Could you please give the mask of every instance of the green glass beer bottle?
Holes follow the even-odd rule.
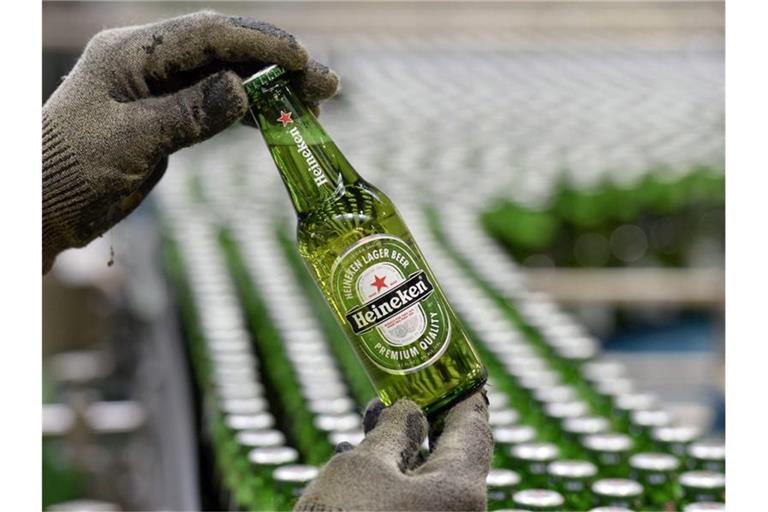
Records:
[[[272,479],[275,484],[274,493],[273,510],[278,511],[290,511],[306,487],[317,475],[319,471],[317,467],[309,465],[290,464],[276,468],[273,472]]]
[[[588,510],[592,504],[592,497],[590,485],[599,471],[593,463],[583,460],[559,460],[549,464],[548,473],[552,484],[559,493],[564,496],[566,504],[570,510]]]
[[[724,474],[710,471],[689,471],[679,475],[678,479],[683,495],[683,503],[687,504],[695,502],[712,502],[725,503],[725,492],[726,480]]]
[[[520,477],[516,472],[506,469],[491,469],[486,477],[487,499],[487,508],[491,511],[505,509],[512,505],[512,496],[520,482]]]
[[[695,442],[688,446],[687,450],[689,467],[696,470],[704,470],[725,473],[725,446],[723,441],[711,439],[709,440],[703,440]]]
[[[604,506],[623,507],[632,510],[642,510],[643,496],[643,486],[632,480],[616,478],[597,480],[592,485],[592,491],[598,505]]]
[[[563,510],[564,499],[560,493],[547,489],[524,489],[513,494],[513,505],[517,508],[531,512],[551,512]]]
[[[680,466],[678,459],[670,454],[650,452],[633,454],[630,458],[631,478],[643,485],[645,492],[645,504],[659,510],[667,510],[674,509],[675,503],[679,497],[677,490],[676,473]]]
[[[487,373],[458,318],[450,306],[407,227],[389,198],[359,176],[316,119],[292,90],[284,70],[278,66],[270,66],[243,82],[251,104],[251,112],[262,133],[289,194],[298,217],[297,240],[300,254],[365,368],[382,401],[387,405],[402,397],[412,398],[430,416],[484,385]]]

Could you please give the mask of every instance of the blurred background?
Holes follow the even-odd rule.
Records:
[[[103,28],[144,23],[206,8],[266,20],[296,34],[316,57],[342,76],[341,94],[323,105],[320,120],[358,171],[392,197],[407,219],[456,308],[473,331],[505,405],[536,426],[537,408],[526,418],[515,378],[492,333],[473,326],[477,308],[508,323],[503,328],[552,359],[555,369],[579,367],[593,414],[611,416],[617,406],[605,408],[585,360],[598,360],[620,371],[624,386],[654,397],[643,409],[664,410],[676,425],[694,426],[701,437],[724,435],[724,7],[722,2],[614,2],[415,3],[313,2],[43,2],[43,101],[53,92],[92,36]],[[130,219],[84,249],[62,253],[43,285],[43,500],[49,510],[254,509],[267,494],[278,500],[284,484],[251,468],[290,462],[321,464],[335,440],[359,435],[344,419],[374,396],[291,249],[295,218],[258,131],[239,125],[207,142],[174,155],[162,184]],[[331,367],[342,389],[320,404],[303,385],[300,359],[284,348],[279,301],[271,301],[276,284],[303,298],[311,324],[308,328],[332,357]],[[242,463],[242,431],[269,431],[283,435],[271,448],[291,448],[275,461]],[[248,349],[226,358],[209,326],[230,319]],[[220,372],[243,375],[251,394],[222,395]],[[557,322],[590,353],[584,357],[557,350]],[[631,417],[623,427],[641,444],[641,427]],[[197,276],[210,277],[218,288],[209,303],[209,282]],[[547,441],[547,418],[536,428]],[[464,307],[467,297],[482,297]]]

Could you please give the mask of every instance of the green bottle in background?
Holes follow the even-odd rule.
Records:
[[[298,218],[297,240],[300,254],[363,364],[382,401],[388,405],[402,397],[411,398],[431,416],[485,384],[487,374],[463,327],[447,301],[407,227],[389,198],[359,176],[315,118],[291,89],[285,70],[271,65],[243,83],[251,101],[251,112],[262,133],[291,198]]]

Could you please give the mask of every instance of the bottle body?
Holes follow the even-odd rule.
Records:
[[[390,200],[371,185],[360,179],[355,185],[346,186],[341,194],[299,221],[297,236],[300,254],[319,286],[384,403],[389,405],[399,398],[408,397],[430,413],[438,412],[457,399],[482,386],[487,378],[486,371],[472,347],[466,332],[447,301],[410,232]],[[357,211],[350,211],[350,205],[358,205]]]
[[[291,90],[286,80],[271,67],[248,80],[245,85],[252,102],[252,112],[284,181],[298,216],[297,239],[299,252],[383,402],[388,405],[400,398],[410,398],[431,416],[484,384],[488,376],[458,318],[450,306],[406,225],[389,198],[359,176],[316,120]]]

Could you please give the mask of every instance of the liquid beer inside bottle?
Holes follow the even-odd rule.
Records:
[[[272,66],[246,80],[245,85],[251,101],[251,113],[260,128],[290,196],[298,218],[297,239],[299,252],[365,368],[382,401],[387,405],[404,396],[411,399],[432,416],[484,384],[487,374],[459,320],[448,303],[408,229],[390,199],[378,189],[360,177],[295,93],[281,68]]]

